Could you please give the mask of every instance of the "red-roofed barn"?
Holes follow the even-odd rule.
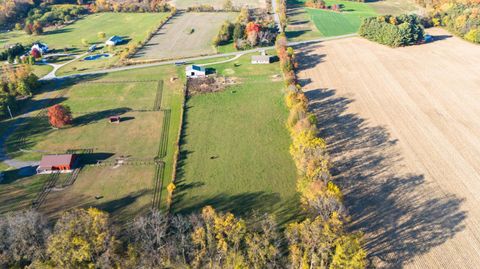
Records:
[[[68,173],[73,171],[76,158],[76,155],[70,154],[62,154],[58,155],[47,155],[43,156],[37,169],[37,174],[47,174],[55,172]]]

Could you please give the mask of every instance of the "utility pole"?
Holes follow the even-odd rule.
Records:
[[[13,116],[10,108],[8,104],[7,107],[9,114],[11,118],[12,120],[13,118]]]

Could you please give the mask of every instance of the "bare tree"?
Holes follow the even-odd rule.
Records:
[[[0,217],[0,264],[26,264],[36,259],[45,260],[45,245],[49,232],[46,220],[42,215],[37,212],[32,210],[22,211],[9,214],[4,217]]]

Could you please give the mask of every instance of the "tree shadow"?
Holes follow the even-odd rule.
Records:
[[[351,230],[363,230],[366,234],[366,246],[370,256],[385,268],[400,268],[415,257],[427,252],[434,247],[440,245],[463,229],[466,213],[460,209],[463,200],[452,195],[442,193],[434,183],[427,183],[422,174],[400,173],[398,168],[402,161],[397,145],[397,140],[392,139],[386,128],[382,126],[371,126],[367,121],[356,114],[348,113],[347,108],[354,100],[336,95],[336,89],[317,89],[305,93],[311,101],[310,110],[316,114],[321,137],[327,141],[333,162],[332,174],[342,187],[345,194],[345,203],[352,217]]]
[[[311,45],[311,43],[308,44],[305,44],[296,46],[295,49],[299,51],[296,54],[297,59],[303,59],[300,61],[298,61],[298,69],[301,70],[314,68],[319,64],[324,61],[323,58],[327,55],[323,54],[318,54],[314,53],[314,52],[323,45],[318,44],[316,45]]]
[[[89,124],[97,122],[101,120],[107,120],[108,117],[122,115],[130,111],[131,111],[131,109],[126,107],[121,107],[123,108],[117,108],[100,111],[93,112],[74,118],[73,123],[74,126],[80,126]]]

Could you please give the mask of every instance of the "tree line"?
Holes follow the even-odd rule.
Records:
[[[3,65],[2,70],[0,76],[0,117],[4,117],[8,115],[8,107],[12,108],[17,108],[17,104],[16,97],[23,96],[28,96],[32,95],[33,91],[39,86],[38,79],[36,75],[32,73],[31,66],[26,64],[22,64],[14,67],[10,65]]]
[[[121,229],[113,224],[108,214],[94,208],[72,210],[64,213],[52,226],[43,215],[36,211],[31,210],[10,213],[0,217],[0,266],[22,268],[61,268],[70,269],[95,268],[259,268],[364,268],[364,254],[358,251],[360,240],[344,232],[343,222],[335,214],[327,220],[317,218],[291,224],[283,231],[272,215],[254,212],[245,220],[230,213],[220,213],[208,205],[199,212],[187,216],[162,214],[158,211],[151,211],[145,215],[136,218]]]
[[[366,253],[362,245],[363,235],[359,233],[349,233],[345,231],[345,224],[348,223],[349,216],[343,204],[343,195],[339,187],[334,183],[330,170],[332,166],[328,153],[326,142],[318,136],[317,121],[316,116],[308,110],[308,100],[297,80],[295,71],[297,64],[294,51],[291,47],[287,47],[287,39],[284,32],[277,37],[275,48],[280,61],[281,70],[284,76],[286,87],[285,102],[290,111],[287,124],[292,140],[290,152],[298,170],[297,189],[300,195],[301,202],[309,217],[303,222],[290,224],[289,229],[296,232],[286,236],[289,240],[290,262],[294,268],[366,268]],[[305,241],[314,241],[313,245],[305,245]],[[321,226],[319,233],[312,231]]]
[[[461,3],[450,3],[441,5],[434,9],[426,19],[427,26],[443,26],[451,32],[463,38],[468,41],[475,43],[480,43],[480,3],[469,3],[465,4]]]

